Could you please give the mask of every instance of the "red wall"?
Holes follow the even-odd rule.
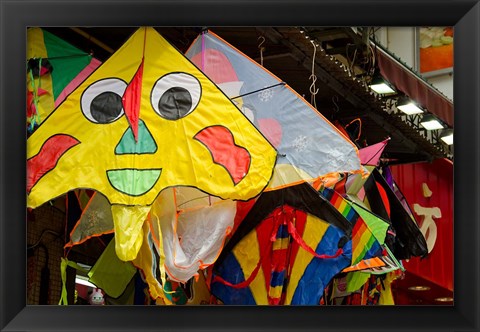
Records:
[[[449,290],[453,291],[453,178],[453,164],[449,160],[443,159],[438,159],[431,163],[422,163],[392,166],[390,167],[395,181],[406,198],[415,217],[420,228],[422,224],[424,217],[415,213],[414,206],[415,203],[423,207],[438,207],[441,211],[441,218],[433,218],[437,228],[437,235],[434,247],[427,257],[422,259],[416,257],[403,262],[405,267],[408,271],[435,283]],[[431,197],[424,197],[422,186],[425,182],[432,193]]]

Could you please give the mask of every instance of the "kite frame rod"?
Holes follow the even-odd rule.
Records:
[[[272,88],[279,86],[287,85],[286,84],[285,82],[281,82],[270,86],[259,89],[254,91],[248,92],[244,94],[231,98],[231,100],[232,100],[243,97],[249,95],[266,90]]]

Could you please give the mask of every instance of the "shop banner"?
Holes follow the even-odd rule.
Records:
[[[438,159],[431,163],[421,163],[391,166],[391,170],[394,180],[405,197],[423,235],[425,236],[429,252],[426,258],[415,257],[403,262],[407,271],[433,282],[453,292],[453,254],[454,250],[453,237],[453,163],[446,159]]]

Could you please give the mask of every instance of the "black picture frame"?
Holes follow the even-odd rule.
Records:
[[[180,1],[79,1],[50,1],[0,0],[0,104],[0,158],[1,162],[0,173],[0,325],[1,331],[207,331],[219,330],[240,331],[386,331],[479,331],[479,201],[479,145],[480,7],[478,0],[447,1],[441,0],[316,1],[312,0],[256,1]],[[388,26],[451,25],[455,27],[455,69],[454,84],[455,118],[454,210],[455,216],[454,232],[455,258],[454,292],[455,302],[453,306],[377,306],[373,307],[351,306],[292,307],[184,306],[161,307],[153,306],[26,306],[26,193],[25,70],[26,27],[31,26],[138,26],[142,25],[160,26]]]

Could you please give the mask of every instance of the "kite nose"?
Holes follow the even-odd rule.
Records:
[[[153,137],[149,131],[147,127],[143,121],[139,119],[138,126],[138,139],[136,143],[134,134],[130,125],[119,142],[115,149],[115,154],[152,154],[156,152],[157,146]]]

